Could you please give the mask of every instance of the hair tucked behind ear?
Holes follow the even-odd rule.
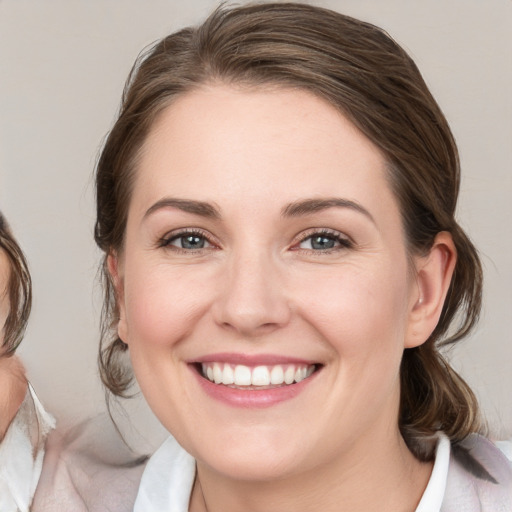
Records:
[[[133,380],[132,373],[124,355],[126,354],[128,347],[117,335],[114,335],[112,341],[105,347],[100,346],[100,352],[98,360],[101,380],[108,390],[115,395],[120,397],[127,398],[131,397],[128,391]],[[112,333],[117,332],[117,324],[119,316],[115,294],[115,288],[111,277],[107,267],[106,258],[100,273],[104,292],[106,300],[103,307],[101,323],[101,340],[112,338]]]
[[[469,386],[448,363],[440,352],[440,348],[452,345],[468,334],[478,320],[482,297],[482,269],[476,249],[458,225],[450,229],[458,254],[458,261],[438,325],[428,340],[420,346],[405,350],[401,365],[401,390],[400,423],[402,434],[411,449],[420,460],[430,460],[433,456],[431,443],[422,441],[430,439],[438,431],[442,431],[454,442],[461,441],[470,433],[484,431],[484,424],[479,412],[479,406],[475,395]],[[458,323],[452,333],[448,332],[458,315]]]
[[[0,300],[7,300],[9,304],[9,312],[4,326],[3,327],[4,339],[1,351],[3,355],[12,355],[15,351],[22,339],[24,334],[30,313],[32,296],[31,278],[26,260],[23,253],[12,234],[3,215],[0,212],[0,249],[7,257],[9,265],[9,275],[7,283],[5,283],[5,295],[0,298]]]
[[[257,87],[301,88],[325,100],[344,115],[381,150],[388,163],[390,183],[399,203],[410,254],[422,254],[429,250],[438,232],[448,231],[453,237],[458,257],[454,275],[439,324],[423,346],[405,351],[401,369],[400,428],[412,451],[421,459],[428,459],[434,454],[417,441],[443,429],[455,442],[480,429],[477,403],[470,389],[441,356],[438,347],[454,343],[466,335],[477,321],[481,303],[482,273],[477,252],[455,220],[460,174],[457,148],[446,119],[428,89],[417,67],[405,51],[382,30],[372,25],[326,9],[300,4],[278,2],[232,7],[220,7],[200,27],[184,29],[165,38],[139,58],[127,82],[118,119],[108,137],[97,166],[97,219],[94,238],[105,254],[122,251],[131,190],[139,152],[155,118],[177,97],[205,84],[218,83]],[[113,393],[124,395],[131,380],[131,375],[118,364],[126,347],[118,337],[116,331],[119,315],[112,283],[104,264],[105,302],[102,344],[100,348],[100,365],[103,381]]]

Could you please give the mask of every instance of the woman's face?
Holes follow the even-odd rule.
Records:
[[[120,337],[128,344],[136,377],[148,402],[162,423],[202,465],[234,478],[264,479],[293,474],[337,461],[360,447],[398,436],[399,368],[402,352],[409,339],[411,311],[417,299],[416,283],[409,267],[398,204],[387,183],[385,162],[379,150],[334,108],[309,93],[296,90],[243,90],[217,85],[183,95],[161,114],[147,139],[140,158],[129,211],[124,249],[117,260],[110,260],[120,298]]]

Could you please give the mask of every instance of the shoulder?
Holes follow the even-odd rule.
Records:
[[[512,464],[505,456],[491,441],[479,435],[474,434],[469,436],[463,441],[452,446],[445,496],[443,503],[442,512],[512,512]]]
[[[139,456],[130,450],[120,437],[107,414],[87,420],[69,429],[55,431],[48,440],[42,473],[33,504],[32,512],[104,512],[114,510],[118,512],[132,511],[140,480],[147,457]]]

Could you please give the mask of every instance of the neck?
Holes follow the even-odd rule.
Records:
[[[368,512],[413,512],[425,490],[433,465],[419,462],[408,449],[397,430],[388,436],[367,438],[353,445],[343,457],[301,473],[292,474],[277,480],[265,481],[250,481],[236,480],[217,473],[211,468],[198,462],[196,483],[192,494],[190,512],[261,512],[271,510],[282,512],[308,512],[315,509],[324,512],[346,512],[354,510]]]

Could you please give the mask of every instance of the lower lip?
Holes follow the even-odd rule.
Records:
[[[199,373],[194,367],[193,372],[203,390],[212,398],[234,407],[247,408],[266,408],[294,398],[304,390],[315,378],[318,372],[317,371],[307,378],[298,383],[274,388],[262,389],[251,389],[245,390],[234,388],[220,384],[216,384],[203,377]]]

